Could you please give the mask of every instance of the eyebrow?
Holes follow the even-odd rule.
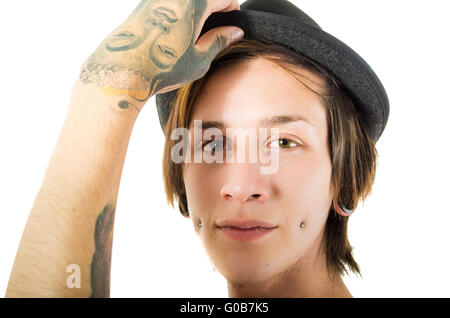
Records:
[[[270,117],[264,118],[259,121],[259,124],[264,127],[270,127],[282,125],[300,121],[304,122],[313,127],[315,126],[310,120],[303,116],[298,114],[289,114],[285,115],[277,115]],[[223,121],[202,121],[202,131],[211,128],[217,128],[225,131],[225,125]]]
[[[260,123],[263,126],[273,127],[272,126],[287,124],[295,122],[302,121],[312,126],[314,126],[314,124],[307,118],[301,115],[297,114],[289,114],[287,115],[276,115],[272,117],[266,118],[261,120]]]
[[[168,20],[168,22],[173,23],[177,22],[177,18],[175,12],[170,9],[163,7],[159,7],[154,10],[155,15],[162,17]]]

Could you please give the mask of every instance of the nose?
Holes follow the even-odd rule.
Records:
[[[266,202],[269,197],[270,189],[269,183],[267,179],[267,175],[261,174],[259,164],[238,163],[236,164],[231,164],[230,170],[227,180],[221,189],[221,197],[227,201],[240,203],[249,202],[257,202],[262,203]]]

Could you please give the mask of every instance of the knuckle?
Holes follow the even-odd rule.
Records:
[[[199,60],[195,71],[195,78],[198,79],[204,76],[208,71],[210,67],[210,63],[209,59],[205,57],[204,59]]]
[[[216,54],[217,53],[225,47],[227,42],[227,38],[223,35],[219,35],[215,37],[215,47],[217,50]]]

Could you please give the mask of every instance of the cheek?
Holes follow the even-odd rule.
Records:
[[[218,195],[220,186],[220,177],[211,170],[204,167],[204,164],[186,164],[184,174],[184,180],[188,204],[190,212],[194,215],[211,210],[211,207],[218,201],[219,197]]]
[[[322,160],[314,156],[305,155],[301,157],[295,156],[280,158],[280,165],[278,173],[273,176],[273,182],[275,193],[282,205],[284,205],[283,209],[286,216],[288,224],[299,225],[301,221],[310,223],[322,223],[328,212],[331,198],[330,186],[331,178],[331,165],[329,161]]]
[[[331,199],[329,190],[331,170],[330,164],[313,157],[307,158],[306,156],[300,157],[293,156],[288,158],[280,158],[280,167],[278,173],[273,176],[273,186],[275,198],[274,198],[283,214],[285,231],[283,231],[281,240],[286,247],[286,256],[292,262],[296,260],[299,255],[303,255],[318,245],[322,237],[329,210],[330,199]],[[304,228],[300,228],[301,223],[305,224]]]

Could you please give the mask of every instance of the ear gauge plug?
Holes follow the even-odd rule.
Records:
[[[336,202],[334,202],[334,208],[337,213],[343,216],[349,216],[354,212],[356,208],[355,208],[352,210],[348,209],[341,204],[336,204]]]

